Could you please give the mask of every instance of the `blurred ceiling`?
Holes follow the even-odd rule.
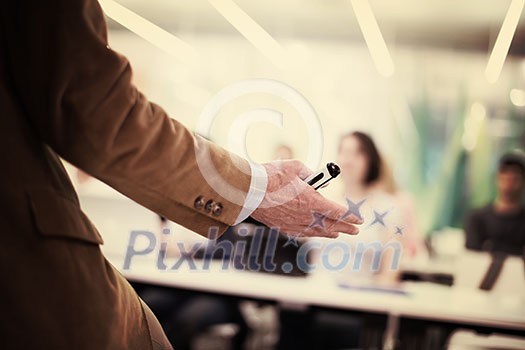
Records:
[[[490,51],[510,4],[511,0],[379,0],[370,0],[371,6],[388,45],[408,45],[438,47],[456,49]],[[361,33],[349,0],[234,0],[241,8],[275,38],[292,37],[302,39],[314,38],[326,40],[363,40]],[[161,27],[172,32],[185,32],[239,35],[229,22],[217,12],[207,0],[117,0],[123,5]],[[522,14],[509,54],[525,56],[525,16]],[[117,23],[110,21],[112,28],[121,28]]]

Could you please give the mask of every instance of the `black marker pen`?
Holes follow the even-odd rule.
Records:
[[[328,185],[328,182],[337,177],[340,173],[340,169],[338,165],[332,162],[326,164],[326,167],[322,170],[318,172],[313,174],[305,179],[303,180],[310,185],[316,190],[317,190]]]

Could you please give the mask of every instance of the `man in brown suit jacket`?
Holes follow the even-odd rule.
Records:
[[[249,215],[269,225],[281,227],[283,231],[306,235],[336,236],[338,232],[356,233],[354,218],[339,219],[345,210],[329,201],[298,181],[309,173],[299,161],[255,166],[194,135],[178,122],[169,118],[159,106],[149,102],[131,83],[131,69],[126,59],[109,48],[103,14],[96,0],[58,0],[42,1],[16,0],[3,3],[0,11],[0,153],[1,171],[0,214],[1,240],[0,253],[1,305],[0,330],[2,349],[167,349],[171,348],[154,317],[125,280],[104,258],[99,248],[103,241],[96,229],[82,212],[75,192],[59,158],[63,158],[150,209],[203,235],[213,226],[221,231]],[[227,180],[216,183],[203,175],[196,160],[206,149],[215,168],[212,177]],[[307,229],[311,219],[310,210],[331,213],[326,229]],[[256,185],[254,168],[261,173],[258,196],[253,189]],[[277,191],[286,183],[292,183],[291,191]]]

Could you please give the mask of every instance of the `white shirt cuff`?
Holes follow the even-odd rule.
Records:
[[[238,224],[243,221],[252,214],[252,213],[261,203],[265,195],[268,181],[268,177],[265,169],[262,165],[250,162],[251,174],[250,187],[246,197],[244,205],[236,220],[234,224]]]

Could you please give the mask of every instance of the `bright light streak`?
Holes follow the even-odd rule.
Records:
[[[254,20],[235,3],[231,0],[207,0],[223,17],[229,21],[231,25],[235,28],[253,45],[276,66],[284,71],[289,67],[285,51],[275,39],[267,32]]]
[[[376,68],[380,74],[386,77],[392,76],[395,70],[393,62],[383,37],[368,0],[350,0],[366,43],[376,67]]]
[[[525,0],[512,0],[509,8],[502,25],[486,67],[485,74],[486,78],[490,83],[494,83],[498,80],[506,58],[522,12],[525,4]]]
[[[195,50],[190,46],[172,34],[147,20],[129,9],[112,0],[98,0],[106,15],[122,25],[131,31],[160,49],[186,63],[194,64],[199,58]]]
[[[512,89],[510,92],[510,97],[511,101],[514,105],[518,107],[522,107],[525,106],[525,90],[516,89]]]
[[[481,130],[486,118],[486,109],[480,102],[476,102],[471,105],[470,114],[466,118],[464,122],[464,133],[462,139],[462,143],[465,149],[470,152],[474,150],[477,144],[480,133]]]

